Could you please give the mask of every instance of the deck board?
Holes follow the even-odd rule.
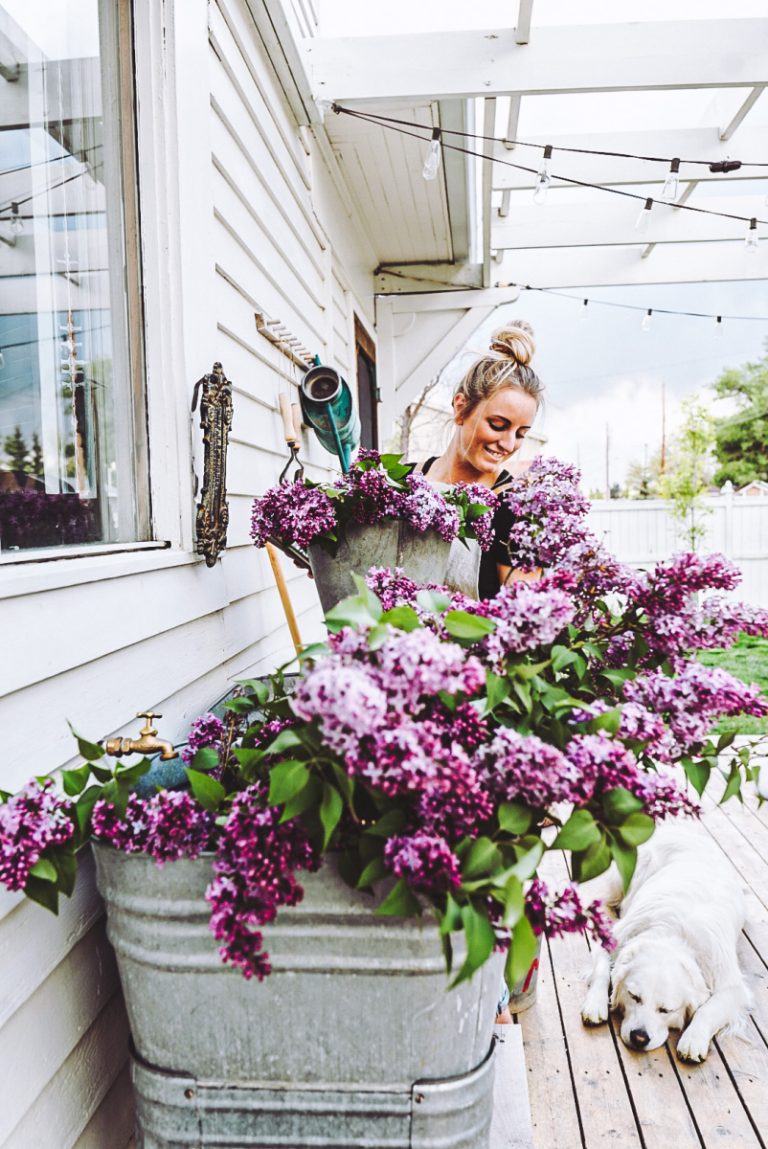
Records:
[[[746,895],[749,916],[740,945],[741,964],[753,990],[756,1005],[743,1035],[718,1036],[707,1060],[700,1067],[681,1064],[675,1056],[677,1034],[661,1049],[649,1054],[634,1053],[621,1043],[614,1023],[592,1030],[582,1027],[579,1010],[585,987],[580,975],[588,960],[586,941],[575,937],[552,940],[543,955],[538,996],[535,1005],[519,1016],[524,1039],[535,1149],[594,1149],[609,1144],[646,1149],[768,1149],[768,806],[758,811],[755,793],[748,788],[743,805],[733,800],[719,807],[716,779],[713,796],[705,798],[703,823],[722,851],[724,865],[732,865],[740,876]],[[560,883],[568,878],[563,857],[553,853],[546,858],[548,881]]]

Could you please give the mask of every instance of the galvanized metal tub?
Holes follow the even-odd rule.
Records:
[[[197,1145],[196,1141],[168,1139],[175,1121],[185,1130],[189,1113],[165,1119],[161,1113],[180,1104],[178,1081],[184,1080],[183,1101],[212,1106],[210,1119],[197,1116],[198,1128],[211,1127],[199,1145],[216,1146],[443,1146],[455,1149],[486,1148],[492,1104],[492,1059],[488,1061],[503,955],[487,963],[470,982],[448,992],[442,953],[433,921],[375,917],[371,898],[349,889],[329,865],[305,879],[305,898],[298,907],[283,910],[265,932],[265,944],[272,957],[273,972],[263,983],[249,982],[222,964],[208,927],[209,907],[203,896],[211,877],[210,858],[172,862],[161,869],[147,856],[124,854],[96,843],[97,882],[107,905],[109,937],[116,951],[137,1057],[136,1082],[144,1149]],[[433,1118],[416,1098],[430,1081],[437,1089]],[[241,1139],[242,1108],[253,1114],[254,1141]],[[306,1114],[320,1102],[328,1132]],[[407,1140],[422,1124],[421,1140]],[[359,1140],[362,1120],[368,1140]],[[392,1121],[400,1127],[393,1141]],[[296,1131],[306,1126],[304,1141]]]
[[[310,563],[323,609],[326,613],[342,599],[357,592],[352,574],[364,575],[371,567],[399,567],[418,584],[435,583],[443,585],[447,570],[451,543],[444,540],[434,531],[419,533],[405,522],[394,520],[372,525],[352,525],[347,530],[345,539],[340,542],[336,555],[332,557],[318,543],[310,544],[308,549]]]

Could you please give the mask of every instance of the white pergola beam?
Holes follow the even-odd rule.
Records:
[[[738,159],[743,161],[766,162],[766,129],[746,128],[740,130],[737,143],[721,140],[718,127],[673,130],[629,131],[625,133],[590,133],[536,138],[535,143],[550,144],[555,148],[550,164],[550,171],[572,179],[605,186],[630,184],[663,183],[669,170],[669,164],[557,151],[558,146],[664,157],[715,161]],[[510,161],[538,171],[542,156],[542,147],[517,147],[512,157],[502,142],[494,145],[494,189],[499,190],[533,188],[537,175],[504,165]],[[682,164],[680,179],[722,180],[768,178],[768,169],[745,167],[726,175],[711,173],[706,166]]]
[[[514,29],[418,33],[384,36],[328,38],[318,37],[302,41],[301,52],[315,97],[341,102],[427,98],[460,98],[518,93],[537,94],[688,88],[754,87],[763,84],[768,73],[768,20],[750,19],[657,22],[538,28],[532,44],[518,44]]]
[[[532,10],[533,6],[533,0],[519,0],[517,21],[515,29],[515,39],[518,44],[525,44],[529,43],[530,37]]]
[[[732,136],[761,95],[764,90],[765,84],[754,88],[742,104],[728,125],[720,133],[720,141],[728,141]]]
[[[635,230],[636,219],[643,208],[642,200],[605,196],[599,203],[555,205],[548,202],[541,206],[533,204],[513,206],[505,222],[495,222],[491,234],[491,248],[523,250],[530,248],[587,247],[725,241],[743,242],[747,223],[689,211],[677,211],[661,202],[654,202],[645,232]],[[748,218],[761,214],[763,198],[751,197],[719,197],[707,200],[707,206]]]
[[[699,180],[693,180],[686,185],[684,189],[675,202],[679,206],[684,205],[691,196],[698,185]],[[645,246],[641,254],[641,259],[647,259],[655,248],[656,244],[653,240]]]
[[[534,249],[507,254],[496,274],[499,285],[511,283],[541,287],[582,289],[597,286],[711,282],[739,280],[765,280],[768,276],[768,241],[764,241],[756,253],[748,254],[742,242],[736,241],[716,247],[712,245],[665,245],[657,247],[652,261],[642,260],[637,248],[602,247],[589,251],[583,248],[555,249]],[[768,313],[768,302],[763,288],[756,297],[755,310],[763,314]]]

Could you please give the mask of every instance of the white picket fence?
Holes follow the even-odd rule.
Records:
[[[698,519],[707,532],[696,548],[702,553],[717,551],[723,553],[735,562],[743,571],[743,581],[736,595],[741,599],[768,607],[768,496],[736,496],[731,492],[707,497],[705,504],[709,512]],[[661,500],[606,500],[593,502],[589,518],[590,526],[618,558],[631,565],[645,567],[670,557],[673,553],[690,549],[680,524],[671,517],[668,504]]]

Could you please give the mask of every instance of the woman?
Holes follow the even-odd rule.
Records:
[[[532,327],[523,320],[513,320],[492,336],[489,353],[476,361],[460,383],[453,397],[454,431],[451,441],[442,455],[428,459],[421,468],[431,481],[449,484],[460,482],[481,484],[499,492],[514,475],[526,469],[525,464],[512,465],[511,471],[504,468],[519,449],[534,420],[541,402],[543,385],[530,364],[535,348]],[[507,541],[512,523],[511,514],[502,501],[494,516],[494,546],[483,554],[476,543],[453,544],[447,578],[448,585],[476,598],[492,598],[509,579],[524,579],[538,576],[516,571],[510,566]]]

